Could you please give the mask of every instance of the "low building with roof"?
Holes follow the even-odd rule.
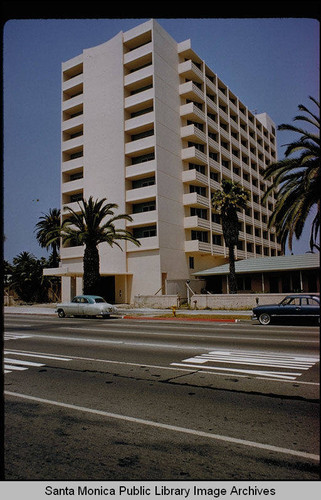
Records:
[[[319,254],[309,253],[301,255],[290,255],[270,257],[254,258],[240,260],[235,262],[235,268],[238,285],[238,293],[296,293],[300,292],[311,293],[320,293],[320,279],[319,275],[320,267],[320,258]],[[224,294],[229,293],[228,285],[229,263],[194,273],[194,276],[204,280],[204,286],[203,291],[213,294]]]

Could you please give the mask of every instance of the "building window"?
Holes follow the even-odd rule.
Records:
[[[189,170],[194,170],[194,169],[200,173],[204,175],[206,174],[205,166],[192,163],[189,163]]]
[[[143,155],[134,157],[132,157],[132,165],[141,163],[156,159],[155,158],[155,156],[154,152]]]
[[[133,236],[138,239],[143,238],[153,237],[157,235],[157,230],[156,225],[152,225],[154,226],[147,226],[136,228],[133,229]]]
[[[246,247],[248,252],[253,253],[253,243],[247,243]]]
[[[155,135],[154,134],[154,129],[151,129],[137,134],[133,134],[131,137],[131,140],[134,141],[147,137]]]
[[[139,213],[156,210],[156,200],[154,200],[152,201],[146,202],[133,205],[133,213]]]
[[[208,243],[208,233],[204,231],[198,231],[192,230],[191,235],[192,240],[198,240],[202,242]]]
[[[189,260],[189,267],[190,269],[194,269],[194,257],[191,257],[190,255]]]
[[[216,213],[212,213],[212,222],[219,224],[221,224],[221,215]]]
[[[210,174],[210,178],[215,181],[218,182],[219,182],[219,174],[211,171]]]
[[[138,89],[132,90],[130,93],[130,95],[134,95],[138,93],[142,92],[149,89],[153,87],[153,84],[148,84],[150,85],[147,85]]]
[[[189,141],[188,142],[188,147],[194,147],[198,150],[204,153],[204,145],[202,144],[196,143]]]
[[[190,215],[193,216],[198,216],[199,218],[207,220],[208,219],[207,214],[207,209],[206,209],[191,207],[190,210]]]
[[[83,156],[83,151],[78,151],[80,152],[77,152],[70,154],[70,160],[78,158]]]
[[[131,113],[130,117],[133,118],[137,117],[142,115],[153,111],[153,107],[147,107],[149,108],[145,108],[141,110],[134,112]]]
[[[221,235],[213,234],[212,237],[212,241],[214,245],[217,245],[222,246],[222,237]]]
[[[190,193],[196,192],[198,194],[204,197],[206,197],[206,189],[205,187],[190,185]]]
[[[81,171],[70,175],[69,177],[69,181],[77,180],[83,178],[83,171]]]
[[[83,194],[81,193],[75,193],[71,195],[70,196],[70,202],[74,202],[81,201],[83,198]]]
[[[243,290],[243,291],[247,290],[251,290],[251,277],[249,276],[237,276],[237,286],[238,290]]]
[[[132,181],[132,189],[135,189],[152,185],[155,185],[155,177],[148,177],[150,178],[146,178],[135,180]]]

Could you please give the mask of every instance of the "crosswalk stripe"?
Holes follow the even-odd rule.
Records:
[[[39,363],[23,360],[17,360],[9,358],[5,358],[5,362],[8,362],[12,364],[18,365],[35,366],[39,367],[44,365],[43,363]]]
[[[4,335],[4,340],[11,340],[24,338],[28,338],[33,337],[33,335],[17,333],[13,332],[5,332]]]
[[[71,361],[71,358],[68,358],[60,356],[54,356],[43,354],[33,354],[26,352],[20,352],[8,350],[9,351],[4,351],[4,354],[15,355],[20,356],[24,356],[37,358],[46,359],[56,360],[67,361]]]
[[[212,351],[191,357],[183,360],[179,363],[172,363],[172,366],[187,367],[210,372],[220,372],[240,374],[245,374],[262,377],[289,380],[294,380],[301,375],[303,371],[310,369],[313,365],[319,361],[319,357],[315,356],[299,356],[277,353],[271,353],[230,350],[225,350]],[[282,371],[275,371],[273,368],[285,369]],[[231,367],[222,366],[224,364]]]
[[[4,364],[4,368],[11,371],[16,371],[14,370],[21,371],[29,369],[26,367],[16,366],[16,365]],[[11,372],[6,372],[9,373]]]

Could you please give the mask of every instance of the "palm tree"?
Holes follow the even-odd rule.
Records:
[[[60,216],[60,210],[55,208],[54,209],[50,209],[48,214],[43,214],[39,221],[35,226],[35,230],[37,230],[36,237],[41,247],[46,249],[51,248],[52,250],[52,254],[50,258],[50,265],[53,267],[58,267],[59,263],[59,254],[58,254],[60,246],[60,231],[61,227]]]
[[[70,207],[66,207],[70,214],[68,218],[63,221],[61,234],[63,243],[69,243],[79,245],[85,245],[83,265],[83,292],[86,294],[96,294],[99,288],[100,276],[100,262],[98,248],[99,243],[106,243],[111,246],[115,245],[122,249],[116,240],[129,240],[139,247],[140,243],[129,231],[122,229],[117,229],[114,223],[119,220],[125,220],[132,221],[131,216],[124,214],[114,215],[114,210],[118,209],[118,205],[113,203],[106,203],[106,198],[94,201],[92,196],[87,201],[83,199],[79,204],[80,213],[75,211]],[[107,216],[111,216],[110,218],[106,220]]]
[[[238,243],[239,229],[239,225],[237,213],[237,209],[244,209],[249,199],[249,193],[245,190],[237,183],[232,182],[231,180],[223,179],[222,182],[222,190],[217,190],[212,197],[212,207],[222,216],[222,227],[224,240],[229,250],[229,293],[237,293],[237,284],[235,270],[235,257],[234,248]]]
[[[318,237],[320,229],[320,184],[321,180],[320,171],[320,118],[303,105],[297,107],[307,115],[294,116],[294,121],[306,121],[312,129],[316,128],[316,133],[292,125],[284,124],[278,125],[278,130],[283,130],[295,132],[301,134],[300,138],[287,145],[284,159],[270,165],[266,170],[264,177],[274,182],[267,190],[262,200],[264,202],[274,189],[277,188],[275,208],[269,219],[269,227],[275,226],[283,251],[288,241],[288,247],[292,252],[293,237],[300,238],[309,214],[316,208],[316,213],[313,219],[310,236],[310,247],[311,251],[316,247],[319,251]],[[309,98],[320,108],[320,103],[311,97]],[[290,158],[292,154],[296,154],[296,158]]]

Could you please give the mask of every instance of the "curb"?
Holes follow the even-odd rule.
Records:
[[[196,318],[190,317],[192,318],[166,317],[150,317],[125,315],[122,319],[144,320],[153,320],[174,321],[184,321],[205,322],[224,322],[235,323],[241,320],[238,319],[224,318]]]

